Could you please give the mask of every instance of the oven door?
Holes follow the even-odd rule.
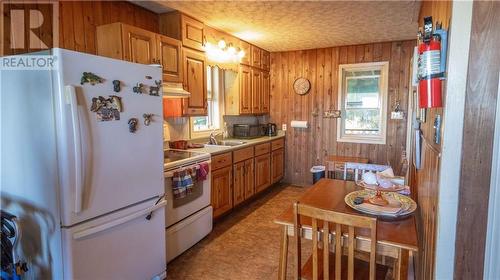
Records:
[[[206,161],[210,167],[206,180],[195,182],[192,193],[182,198],[174,199],[172,187],[172,178],[174,170],[164,172],[165,180],[165,191],[167,199],[166,214],[166,226],[167,228],[172,225],[197,212],[210,205],[211,193],[211,170],[210,161]],[[189,165],[180,168],[187,168],[191,166]]]

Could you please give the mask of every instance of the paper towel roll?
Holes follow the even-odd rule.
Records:
[[[291,127],[298,128],[307,128],[308,126],[308,125],[307,121],[302,121],[292,120],[291,123]]]

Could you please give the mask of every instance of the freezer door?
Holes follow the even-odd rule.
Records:
[[[63,229],[63,243],[64,279],[104,279],[108,280],[117,279],[123,280],[128,279],[151,279],[157,276],[165,275],[166,267],[165,240],[165,199],[155,205],[156,199],[152,200],[74,227]],[[152,213],[151,219],[146,219],[148,213]]]
[[[155,81],[161,81],[161,68],[143,65],[60,49],[54,49],[53,53],[58,63],[59,71],[53,82],[56,89],[56,115],[62,210],[62,226],[70,226],[146,200],[164,193],[163,184],[163,137],[162,92],[157,97],[149,94],[150,86],[155,86]],[[107,99],[114,95],[121,99],[122,110],[119,114],[119,120],[115,117],[107,121],[100,120],[97,112],[91,111],[92,100],[101,96]],[[102,77],[102,82],[91,83],[81,79],[84,71]],[[137,119],[137,131],[129,132],[129,119]],[[141,94],[133,92],[133,87],[140,83],[145,85]],[[143,114],[153,114],[151,122],[147,126],[144,120]],[[120,82],[120,91],[115,92],[113,81]]]

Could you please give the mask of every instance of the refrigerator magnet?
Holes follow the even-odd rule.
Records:
[[[142,94],[144,89],[144,84],[140,83],[137,83],[137,85],[133,87],[133,92],[138,94]]]
[[[144,124],[145,126],[149,126],[152,120],[152,118],[154,114],[148,114],[144,113],[143,116],[144,120]]]
[[[138,119],[136,118],[131,118],[131,120],[130,118],[128,122],[129,128],[129,132],[131,133],[135,133],[137,129]]]
[[[81,85],[84,85],[85,83],[89,83],[92,85],[99,84],[97,83],[101,83],[105,80],[91,72],[83,72],[82,74],[81,81]]]
[[[118,93],[119,92],[121,91],[121,82],[118,80],[113,80],[113,90]]]

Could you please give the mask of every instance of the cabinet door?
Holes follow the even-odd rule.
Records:
[[[206,72],[206,62],[204,53],[185,48],[183,49],[184,73],[184,83],[185,89],[191,93],[191,96],[183,101],[183,111],[184,115],[189,115],[193,116],[200,115],[207,115],[207,95]]]
[[[253,159],[249,159],[244,162],[245,170],[245,199],[247,199],[254,195],[255,193],[254,176],[255,178],[254,165],[254,159],[252,158]]]
[[[262,54],[261,59],[262,57],[261,65],[262,63],[262,69],[266,70],[264,71],[269,71],[270,69],[270,53],[264,50],[262,50]]]
[[[211,176],[212,184],[211,203],[213,208],[213,213],[214,219],[232,208],[232,197],[233,197],[231,185],[232,185],[232,167],[231,166],[213,171]]]
[[[262,98],[261,99],[261,113],[265,114],[270,112],[270,76],[268,72],[262,72],[262,87],[261,94]]]
[[[163,69],[163,81],[170,82],[183,82],[182,44],[182,42],[178,40],[168,37],[160,35],[157,35],[157,49],[158,53],[157,56],[161,65]]]
[[[185,15],[181,15],[182,35],[182,42],[184,46],[197,50],[204,51],[204,24],[201,22]]]
[[[269,153],[256,157],[255,160],[255,188],[256,192],[259,192],[265,189],[269,186],[271,185],[270,162],[270,155]]]
[[[245,197],[245,162],[243,161],[244,162],[240,162],[233,165],[233,205],[235,206],[239,204],[244,201]]]
[[[240,114],[252,114],[252,72],[250,67],[241,64],[239,76],[240,80]]]
[[[262,64],[261,66],[261,49],[257,47],[252,45],[251,48],[251,54],[252,66],[254,67],[261,68]]]
[[[251,49],[251,45],[248,43],[244,41],[240,41],[240,49],[244,51],[245,53],[244,57],[241,59],[240,63],[243,64],[251,66],[252,65],[251,54],[252,56]]]
[[[251,85],[252,93],[252,113],[256,114],[260,114],[262,111],[262,74],[260,70],[256,69],[251,69],[252,75],[252,87]]]
[[[156,34],[152,32],[131,26],[126,25],[122,25],[122,34],[124,53],[124,59],[128,61],[143,64],[149,64],[158,63],[156,56],[157,55],[156,48]]]
[[[284,174],[284,149],[281,148],[272,152],[271,159],[271,175],[272,183],[278,182],[283,176]]]

